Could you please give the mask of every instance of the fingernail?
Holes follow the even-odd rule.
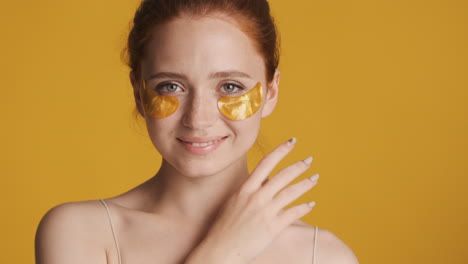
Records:
[[[295,136],[294,138],[293,136],[292,138],[288,140],[288,142],[290,145],[295,144],[296,140]]]
[[[308,203],[309,207],[311,207],[311,208],[315,206],[317,204],[315,203],[317,202],[313,201]]]
[[[311,157],[306,158],[305,160],[303,160],[306,164],[310,165],[312,162],[313,158]]]
[[[317,181],[319,178],[319,174],[315,174],[309,178],[311,181]]]

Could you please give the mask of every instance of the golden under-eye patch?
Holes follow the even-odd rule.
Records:
[[[246,94],[238,97],[221,97],[218,101],[218,109],[225,117],[236,121],[245,119],[255,114],[260,107],[262,103],[263,90],[260,82],[258,82],[253,89]],[[174,113],[179,108],[179,102],[176,96],[160,95],[154,91],[147,88],[145,80],[143,81],[141,87],[141,97],[143,106],[146,113],[153,118],[159,119],[167,117]]]
[[[218,107],[221,113],[226,117],[232,120],[242,120],[247,118],[255,114],[260,107],[262,103],[262,99],[263,91],[262,86],[260,82],[258,82],[253,89],[246,94],[238,97],[223,97],[218,100]]]
[[[179,101],[178,101],[177,97],[157,94],[156,92],[150,89],[147,89],[146,83],[147,82],[143,81],[141,87],[142,87],[141,92],[142,102],[146,113],[151,117],[159,119],[167,117],[174,113],[177,109],[179,105]]]

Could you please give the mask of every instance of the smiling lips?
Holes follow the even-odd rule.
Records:
[[[189,137],[177,138],[190,153],[197,155],[205,155],[213,151],[218,148],[220,144],[224,142],[224,140],[229,136],[221,137],[217,136],[219,137]]]

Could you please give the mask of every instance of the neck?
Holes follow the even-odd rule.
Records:
[[[169,216],[172,219],[180,219],[193,225],[203,226],[211,224],[220,208],[233,193],[238,190],[249,176],[246,155],[229,167],[221,170],[215,174],[200,177],[186,176],[177,171],[174,167],[164,160],[159,171],[150,181],[149,185],[155,202],[152,211]]]

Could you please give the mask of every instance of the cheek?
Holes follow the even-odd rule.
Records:
[[[254,144],[259,133],[261,121],[261,114],[256,114],[244,120],[236,121],[229,121],[232,130],[235,131],[236,136],[235,143],[243,146],[242,148],[248,147],[249,148]]]
[[[175,139],[175,130],[177,127],[177,120],[176,115],[172,115],[166,118],[160,119],[146,118],[146,125],[148,134],[155,148],[160,152],[164,147],[170,140],[171,138]]]

